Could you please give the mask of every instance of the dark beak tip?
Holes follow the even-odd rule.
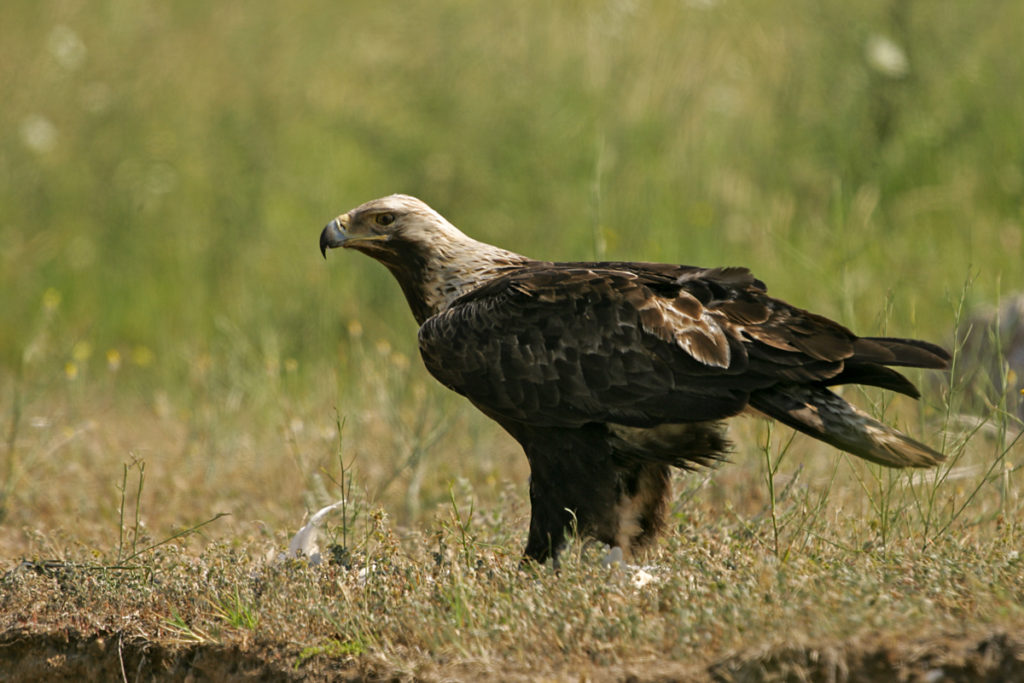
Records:
[[[338,230],[334,221],[331,221],[321,232],[319,239],[319,248],[324,259],[326,259],[326,255],[327,249],[332,247],[332,233]]]

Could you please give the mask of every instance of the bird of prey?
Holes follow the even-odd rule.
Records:
[[[767,295],[765,285],[743,267],[710,268],[642,262],[553,262],[536,260],[468,237],[421,200],[403,194],[366,202],[329,222],[320,235],[320,249],[347,247],[377,259],[395,276],[419,325],[418,342],[424,365],[439,382],[467,398],[520,443],[530,464],[531,519],[523,560],[555,561],[570,529],[620,549],[626,558],[648,545],[663,527],[670,493],[670,467],[689,469],[722,459],[729,449],[722,420],[753,410],[858,457],[889,467],[927,467],[941,462],[942,454],[880,422],[843,400],[829,388],[841,384],[873,385],[918,398],[916,386],[889,366],[946,368],[950,355],[938,346],[920,340],[858,336],[840,324]]]

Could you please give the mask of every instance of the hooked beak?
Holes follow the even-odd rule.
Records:
[[[349,247],[368,242],[384,242],[390,239],[390,235],[376,232],[356,233],[351,232],[349,222],[349,214],[344,214],[329,222],[321,233],[319,242],[322,253],[325,259],[327,248]]]
[[[342,227],[339,217],[333,220],[327,224],[321,233],[319,241],[320,249],[323,256],[325,259],[327,249],[342,246],[348,238]]]

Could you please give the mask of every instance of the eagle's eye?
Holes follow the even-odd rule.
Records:
[[[388,226],[392,224],[395,220],[395,215],[392,213],[382,213],[376,215],[375,220],[376,223],[381,226]]]

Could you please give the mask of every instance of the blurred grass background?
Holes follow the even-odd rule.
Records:
[[[969,305],[1024,288],[1024,63],[1019,46],[1024,7],[1020,2],[743,0],[482,3],[452,0],[396,3],[299,0],[292,3],[5,0],[0,28],[0,389],[6,440],[5,486],[22,523],[51,514],[110,515],[121,461],[143,456],[169,510],[189,505],[195,490],[210,495],[201,517],[221,499],[258,517],[276,502],[284,512],[311,483],[284,484],[283,471],[309,478],[334,456],[336,408],[379,491],[401,476],[408,491],[433,483],[444,500],[446,479],[459,473],[477,482],[525,475],[515,448],[461,402],[430,381],[415,355],[415,326],[397,287],[379,264],[349,252],[321,261],[316,239],[327,220],[365,200],[398,191],[421,197],[474,237],[540,258],[660,260],[700,265],[748,265],[782,298],[842,320],[863,334],[885,333],[952,342],[955,305],[967,280]],[[70,501],[51,500],[28,482],[74,482]],[[417,468],[429,451],[434,466],[426,476]]]

